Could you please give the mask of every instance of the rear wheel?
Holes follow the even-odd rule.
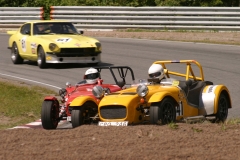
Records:
[[[59,105],[58,101],[44,101],[42,104],[41,117],[42,125],[44,129],[56,129],[59,121]]]
[[[176,109],[174,103],[174,101],[170,98],[164,98],[159,104],[155,106],[151,106],[150,109],[150,123],[153,124],[168,124],[176,121]]]
[[[227,118],[228,114],[229,102],[227,96],[223,93],[221,93],[219,97],[218,103],[218,107],[216,115],[216,122],[224,122]]]
[[[41,68],[42,69],[47,67],[46,58],[44,50],[41,45],[38,49],[37,57],[38,55],[37,63],[40,69]]]
[[[19,54],[19,51],[16,43],[14,42],[12,46],[11,53],[11,58],[13,63],[16,64],[22,64],[24,60],[23,59]]]
[[[87,102],[82,106],[77,108],[73,108],[73,110],[71,112],[71,117],[72,127],[75,128],[80,126],[84,124],[90,124],[92,120],[91,119],[90,117],[94,117],[97,113],[97,105],[95,103],[91,102]]]

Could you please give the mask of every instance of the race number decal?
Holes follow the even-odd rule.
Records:
[[[23,52],[26,52],[26,41],[27,37],[26,36],[22,38],[21,41],[21,47]]]
[[[71,38],[60,38],[55,41],[57,42],[70,42],[71,40]]]

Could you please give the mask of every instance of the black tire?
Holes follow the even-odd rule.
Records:
[[[41,116],[42,126],[43,128],[48,130],[52,129],[56,129],[58,125],[59,119],[59,105],[58,101],[44,101],[42,104]]]
[[[219,97],[218,104],[218,108],[217,110],[215,122],[219,123],[220,122],[224,122],[227,118],[228,114],[228,110],[230,103],[229,105],[228,97],[223,93],[221,93]]]
[[[40,69],[41,68],[42,69],[47,67],[46,58],[44,50],[41,45],[38,49],[37,57],[38,55],[37,59],[37,63]]]
[[[19,51],[16,43],[14,42],[12,46],[11,53],[11,59],[14,65],[15,64],[22,64],[24,60],[19,54]]]
[[[75,128],[84,124],[84,114],[83,116],[84,108],[82,107],[74,109],[71,111],[71,119],[72,127]]]
[[[150,107],[150,123],[153,124],[165,124],[174,123],[176,120],[176,110],[174,101],[170,98],[164,98],[158,105]]]
[[[91,118],[89,117],[94,117],[97,113],[97,105],[95,103],[91,102],[86,102],[84,105],[77,108],[73,108],[71,112],[71,117],[72,127],[75,128],[80,126],[84,124],[90,124],[91,122]]]

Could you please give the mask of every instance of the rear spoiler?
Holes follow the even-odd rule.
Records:
[[[12,35],[16,33],[18,31],[16,30],[10,30],[12,31],[7,31],[7,34]]]

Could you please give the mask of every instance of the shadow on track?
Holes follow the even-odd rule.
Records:
[[[91,67],[106,66],[111,66],[114,64],[108,63],[100,62],[102,63],[97,64],[99,65],[91,64],[84,64],[78,63],[62,64],[47,64],[49,65],[45,68],[43,69],[62,69],[77,68],[86,68]],[[23,65],[24,64],[28,64],[26,65],[34,66],[38,67],[37,63],[32,61],[24,61]]]

